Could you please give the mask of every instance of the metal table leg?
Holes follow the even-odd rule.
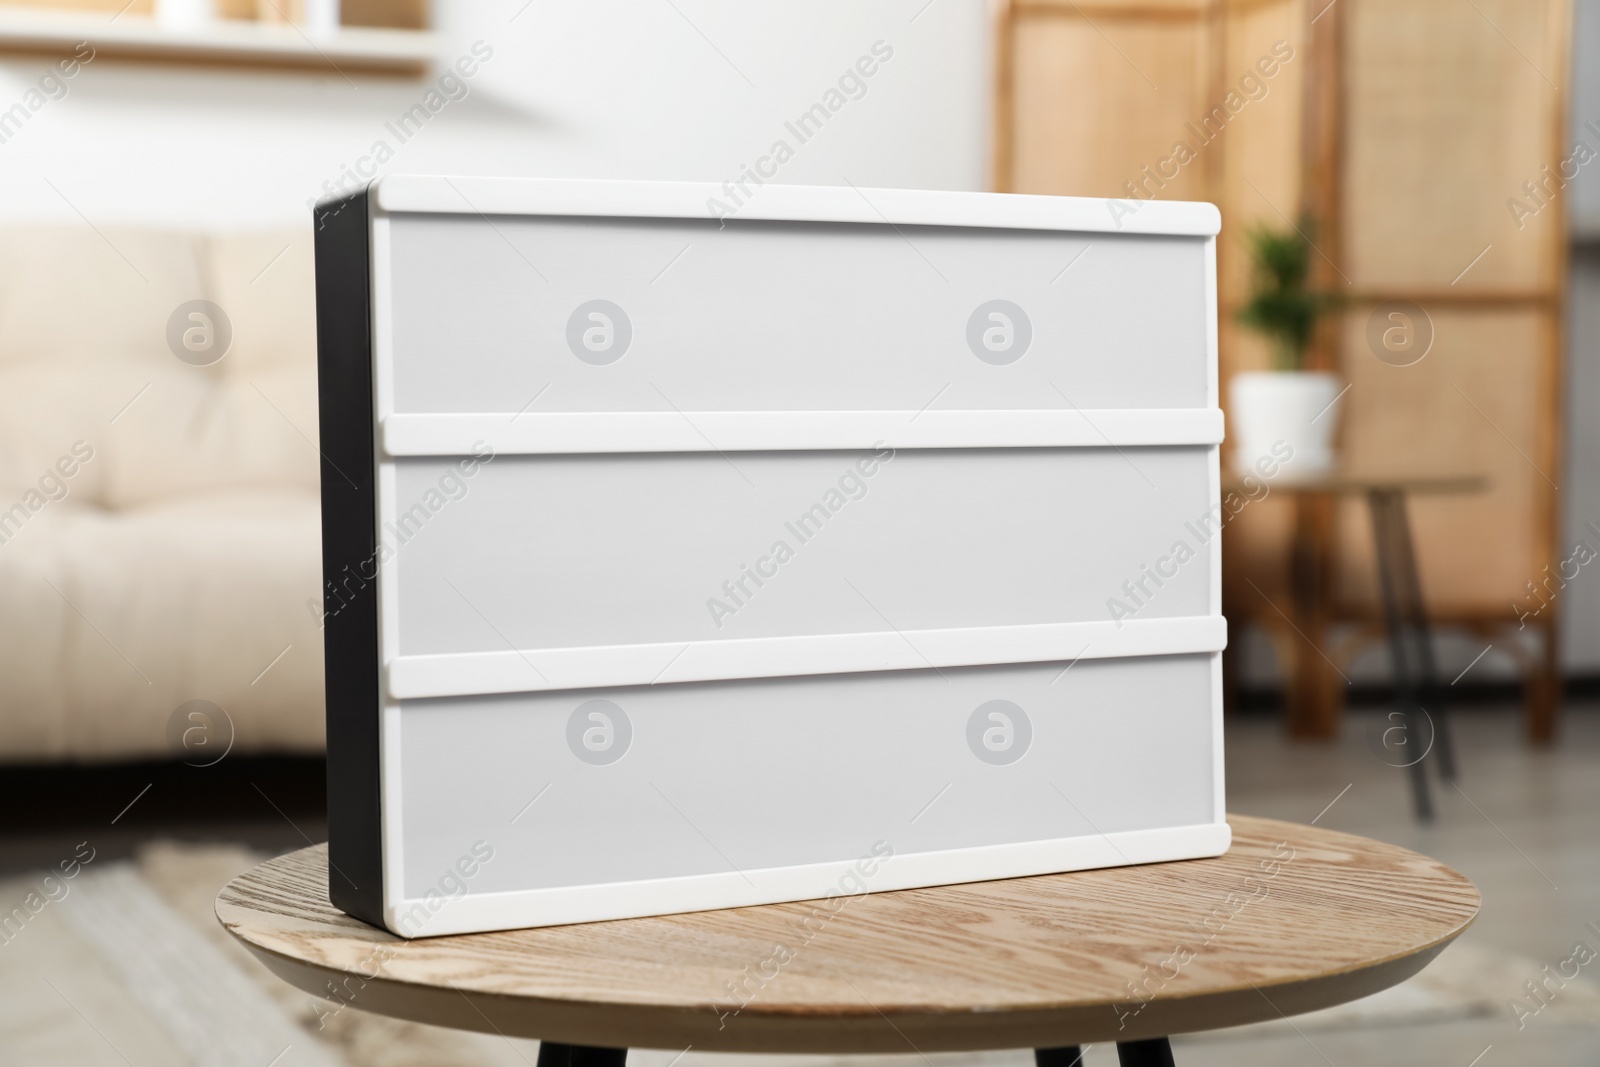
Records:
[[[1174,1062],[1168,1038],[1156,1038],[1137,1041],[1119,1042],[1117,1046],[1119,1064],[1123,1067],[1174,1067]],[[1080,1047],[1074,1045],[1035,1050],[1036,1067],[1080,1067],[1083,1061]]]
[[[1052,1048],[1043,1048],[1034,1050],[1036,1067],[1081,1067],[1083,1062],[1081,1048],[1075,1045]]]
[[[1428,822],[1434,815],[1427,777],[1426,758],[1437,747],[1443,752],[1439,759],[1448,781],[1454,777],[1454,763],[1448,751],[1448,734],[1444,727],[1445,712],[1438,693],[1430,635],[1416,565],[1403,494],[1399,490],[1386,489],[1369,492],[1379,577],[1380,592],[1390,643],[1395,679],[1396,709],[1407,744],[1422,746],[1414,753],[1408,752],[1408,766],[1417,818]],[[1418,728],[1417,711],[1428,717],[1432,728],[1426,734]],[[1435,707],[1431,714],[1420,703],[1424,698]]]
[[[1117,1045],[1119,1064],[1123,1067],[1174,1067],[1173,1055],[1167,1038],[1157,1038],[1138,1041],[1121,1042]]]
[[[541,1041],[539,1049],[537,1067],[625,1067],[627,1050],[581,1046]]]
[[[1396,493],[1391,508],[1392,537],[1397,547],[1396,559],[1402,579],[1402,592],[1408,602],[1410,627],[1414,636],[1420,668],[1421,695],[1433,718],[1433,751],[1437,757],[1440,776],[1446,782],[1456,781],[1456,767],[1443,688],[1440,684],[1431,639],[1431,632],[1421,588],[1405,495]]]

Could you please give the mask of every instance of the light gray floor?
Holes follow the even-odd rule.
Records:
[[[1542,960],[1566,955],[1587,920],[1600,920],[1600,716],[1593,708],[1569,709],[1560,740],[1552,749],[1536,750],[1523,743],[1519,720],[1505,712],[1454,715],[1460,777],[1456,787],[1434,787],[1440,813],[1431,827],[1412,819],[1404,771],[1388,766],[1366,741],[1381,713],[1352,714],[1341,741],[1329,747],[1286,743],[1275,723],[1257,720],[1229,724],[1227,736],[1228,798],[1231,811],[1308,822],[1347,785],[1351,786],[1318,824],[1400,844],[1442,859],[1471,877],[1484,893],[1484,909],[1468,936]]]
[[[1385,763],[1380,735],[1387,721],[1381,711],[1352,714],[1340,742],[1329,746],[1289,744],[1275,722],[1255,720],[1230,723],[1227,736],[1228,806],[1238,812],[1308,822],[1349,786],[1318,824],[1393,842],[1440,858],[1472,878],[1484,895],[1483,912],[1463,938],[1546,963],[1560,963],[1581,939],[1600,951],[1600,943],[1583,925],[1600,921],[1600,716],[1593,707],[1575,705],[1568,710],[1561,739],[1553,749],[1533,750],[1522,741],[1520,723],[1510,709],[1454,715],[1460,770],[1458,787],[1435,787],[1439,816],[1430,827],[1413,820],[1404,772]],[[1519,1033],[1509,1008],[1499,1015],[1441,1025],[1387,1027],[1315,1036],[1315,1044],[1296,1035],[1220,1043],[1213,1037],[1173,1042],[1181,1067],[1271,1064],[1438,1064],[1466,1067],[1482,1053],[1478,1067],[1600,1064],[1600,1031],[1528,1023]],[[1600,970],[1599,959],[1584,970],[1592,980]]]

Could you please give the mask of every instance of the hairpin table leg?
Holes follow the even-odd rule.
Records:
[[[1404,575],[1403,548],[1396,535],[1397,522],[1404,523],[1401,498],[1393,490],[1373,490],[1368,496],[1374,530],[1381,598],[1392,652],[1396,703],[1405,743],[1418,749],[1406,748],[1416,814],[1421,822],[1433,819],[1433,808],[1424,759],[1433,742],[1431,735],[1425,738],[1417,723],[1418,700],[1422,686],[1419,677],[1421,662],[1414,663],[1407,647],[1408,622],[1402,604]]]

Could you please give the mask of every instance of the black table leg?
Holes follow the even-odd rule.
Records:
[[[1174,1061],[1168,1038],[1156,1038],[1138,1041],[1118,1042],[1118,1062],[1123,1067],[1174,1067]]]
[[[1145,1040],[1121,1042],[1117,1045],[1119,1064],[1123,1067],[1175,1067],[1169,1042],[1165,1037]],[[1079,1045],[1035,1049],[1036,1067],[1080,1067],[1083,1062]]]
[[[573,1045],[541,1041],[539,1050],[537,1067],[624,1067],[628,1050]]]
[[[1403,497],[1395,490],[1373,490],[1369,495],[1377,560],[1380,592],[1393,662],[1397,714],[1406,745],[1406,755],[1416,814],[1421,821],[1430,821],[1434,815],[1424,759],[1438,739],[1437,721],[1425,737],[1416,719],[1422,689],[1429,687],[1422,667],[1432,662],[1431,648],[1424,650],[1428,643],[1427,625],[1415,628],[1411,624],[1420,612],[1420,605],[1410,603],[1412,590],[1421,591],[1415,576],[1415,560],[1409,557],[1410,540],[1407,531]],[[1408,645],[1414,628],[1420,645],[1414,657]]]
[[[1437,758],[1440,777],[1446,782],[1455,782],[1456,769],[1443,688],[1440,684],[1431,641],[1431,631],[1421,588],[1406,500],[1403,495],[1396,494],[1391,507],[1392,536],[1397,548],[1396,559],[1402,579],[1402,591],[1408,602],[1411,629],[1415,637],[1420,672],[1422,696],[1433,717],[1433,751]]]

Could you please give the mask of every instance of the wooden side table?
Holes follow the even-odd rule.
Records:
[[[1372,521],[1381,602],[1395,676],[1397,731],[1409,742],[1426,737],[1422,754],[1407,760],[1416,814],[1423,821],[1434,817],[1425,757],[1435,753],[1442,779],[1453,782],[1456,772],[1443,689],[1439,682],[1407,508],[1409,494],[1475,493],[1487,488],[1487,479],[1478,475],[1379,475],[1336,471],[1269,483],[1274,493],[1297,494],[1297,522],[1291,558],[1292,609],[1288,618],[1299,639],[1310,645],[1316,655],[1302,655],[1289,664],[1287,689],[1294,733],[1323,738],[1332,737],[1337,728],[1338,704],[1327,702],[1332,689],[1323,682],[1324,640],[1331,619],[1327,591],[1326,517],[1314,511],[1340,494],[1365,496]],[[1422,708],[1432,730],[1421,730],[1414,714]],[[1243,484],[1235,479],[1225,484],[1224,491],[1243,492]]]
[[[541,1039],[540,1067],[622,1067],[628,1047],[796,1053],[895,1053],[1033,1047],[1040,1067],[1071,1067],[1083,1042],[1117,1042],[1122,1064],[1172,1064],[1168,1035],[1274,1019],[1346,1002],[1397,984],[1420,970],[1471,923],[1481,903],[1476,887],[1458,872],[1410,850],[1312,826],[1234,816],[1234,846],[1224,857],[682,915],[407,941],[342,914],[328,902],[326,846],[308,848],[264,863],[225,886],[216,904],[218,919],[278,976],[307,992],[378,1013],[444,1026]]]

